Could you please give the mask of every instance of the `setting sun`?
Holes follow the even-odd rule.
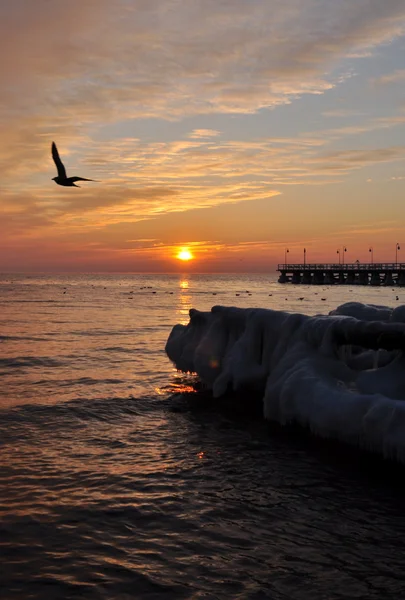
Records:
[[[193,259],[193,256],[189,250],[185,248],[182,248],[177,255],[177,258],[180,260],[184,261],[188,261]]]

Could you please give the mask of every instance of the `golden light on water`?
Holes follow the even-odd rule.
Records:
[[[189,292],[189,281],[185,278],[180,281],[180,288],[182,293],[179,296],[179,301],[180,303],[177,310],[180,316],[180,323],[183,325],[187,325],[189,321],[189,312],[192,307],[192,298]]]
[[[184,261],[188,261],[193,259],[194,258],[192,254],[188,248],[181,248],[176,257],[180,260]]]

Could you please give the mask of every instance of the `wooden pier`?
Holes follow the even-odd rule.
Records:
[[[405,286],[405,263],[359,263],[345,264],[279,264],[277,271],[280,272],[279,283],[327,285],[336,284],[387,286]]]

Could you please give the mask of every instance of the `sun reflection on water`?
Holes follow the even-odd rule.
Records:
[[[187,325],[189,321],[189,312],[192,307],[192,301],[191,294],[189,290],[189,280],[183,276],[179,283],[180,290],[179,299],[179,305],[176,312],[179,316],[179,322],[183,325]]]

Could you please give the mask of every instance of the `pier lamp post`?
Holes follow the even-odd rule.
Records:
[[[344,259],[345,254],[343,253],[347,252],[347,249],[344,245],[343,250],[342,257],[343,263],[344,266],[345,262],[345,257]]]
[[[370,246],[369,251],[371,254],[371,264],[373,264],[373,247],[371,247]]]
[[[341,264],[340,255],[340,251],[338,248],[336,252],[338,254],[339,258],[338,257],[339,262],[339,266]]]
[[[306,260],[306,249],[305,247],[303,251],[304,255],[304,268],[305,270]]]
[[[283,264],[287,265],[287,254],[289,253],[289,249],[287,247],[285,250],[285,263]]]
[[[400,250],[400,246],[399,243],[396,243],[396,267],[398,263],[398,250]]]

